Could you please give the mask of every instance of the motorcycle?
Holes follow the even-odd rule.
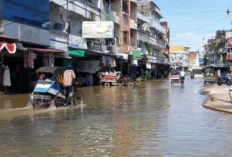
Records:
[[[120,85],[129,86],[127,85],[131,86],[133,85],[133,84],[130,77],[126,76],[124,76],[122,77],[117,80],[117,84]]]
[[[191,79],[194,79],[194,72],[191,72]]]
[[[225,75],[218,76],[217,83],[220,87],[222,84],[228,84],[226,85],[231,86],[232,84],[232,80],[229,74],[223,74]]]

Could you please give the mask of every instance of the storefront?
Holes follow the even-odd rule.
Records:
[[[17,42],[17,40],[3,35],[0,35],[0,53],[1,57],[0,66],[0,94],[5,93],[5,94],[9,94],[10,90],[10,88],[14,82],[12,82],[11,77],[11,65],[16,65],[18,60],[16,59],[15,61],[11,60],[7,60],[8,56],[7,58],[6,55],[11,56],[15,56],[16,50],[16,46],[15,42]]]

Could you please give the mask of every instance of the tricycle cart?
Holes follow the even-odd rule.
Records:
[[[204,74],[204,84],[208,83],[212,83],[210,84],[216,83],[216,75],[215,68],[213,67],[205,67]]]
[[[53,105],[56,107],[64,106],[74,104],[72,105],[76,105],[79,103],[83,103],[84,96],[81,90],[79,90],[73,86],[70,93],[69,94],[68,99],[66,99],[66,88],[63,87],[63,76],[64,68],[62,67],[40,67],[36,72],[37,75],[39,79],[31,95],[30,101],[34,108],[38,106],[43,107],[50,107]]]

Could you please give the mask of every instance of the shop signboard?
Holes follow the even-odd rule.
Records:
[[[82,37],[85,38],[96,38],[100,39],[105,38],[114,38],[114,23],[111,21],[84,21],[82,25]]]
[[[203,64],[203,58],[199,58],[199,64]]]
[[[72,35],[70,33],[69,38],[69,47],[74,48],[83,49],[87,49],[87,43],[86,39],[83,38],[78,36]]]
[[[141,49],[134,49],[133,52],[133,57],[136,58],[140,58],[141,56]]]
[[[151,69],[151,63],[146,63],[146,69]]]
[[[228,37],[227,39],[226,37],[225,48],[232,48],[232,37]]]

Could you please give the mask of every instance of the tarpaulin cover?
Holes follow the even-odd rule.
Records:
[[[92,73],[96,73],[94,72],[99,71],[100,64],[99,60],[86,61],[78,60],[76,63],[75,71],[76,70],[78,72]]]
[[[50,73],[54,75],[56,77],[59,75],[63,75],[65,69],[62,67],[41,67],[36,71],[37,75],[39,73]]]

